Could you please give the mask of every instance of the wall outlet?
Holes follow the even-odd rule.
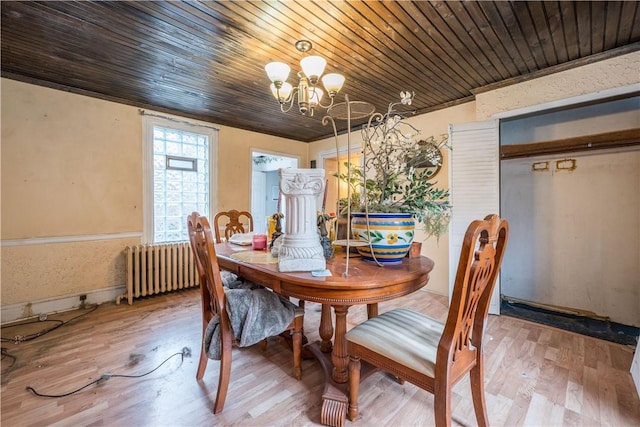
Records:
[[[83,303],[86,301],[87,297],[87,295],[85,294],[81,294],[79,297],[80,302]]]

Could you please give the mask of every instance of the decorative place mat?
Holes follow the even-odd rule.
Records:
[[[233,253],[230,257],[237,260],[244,262],[258,264],[273,264],[278,262],[278,258],[272,256],[270,251],[255,251],[251,250],[249,251],[245,251]]]

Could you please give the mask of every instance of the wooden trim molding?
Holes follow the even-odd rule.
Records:
[[[505,145],[500,146],[500,158],[504,160],[508,159],[540,155],[592,150],[625,147],[640,144],[640,128],[624,130],[555,140],[532,143]]]
[[[140,238],[143,234],[140,232],[128,232],[126,233],[118,233],[89,235],[67,236],[36,238],[14,239],[3,239],[0,244],[3,247],[50,244],[61,243],[66,243],[104,240],[121,239]]]

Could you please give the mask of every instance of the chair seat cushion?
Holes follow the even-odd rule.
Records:
[[[444,324],[423,314],[407,309],[395,309],[368,320],[350,330],[346,335],[346,340],[367,348],[385,357],[414,370],[433,377],[435,368],[437,348],[444,328]]]

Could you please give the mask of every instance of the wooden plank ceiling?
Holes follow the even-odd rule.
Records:
[[[140,1],[96,2],[80,1],[30,2],[1,1],[1,46],[2,76],[9,78],[215,123],[308,142],[331,136],[332,129],[322,124],[323,110],[307,118],[294,109],[282,114],[270,92],[264,65],[273,60],[285,62],[293,68],[288,82],[293,84],[302,54],[293,47],[296,40],[307,39],[315,45],[312,52],[328,60],[326,72],[341,72],[347,80],[336,101],[342,101],[344,92],[353,100],[368,101],[380,112],[404,90],[416,91],[413,107],[419,114],[470,100],[481,91],[638,50],[640,46],[640,2],[544,1],[481,1],[477,2],[373,1],[220,1],[160,2]],[[338,128],[347,127],[341,120]]]

